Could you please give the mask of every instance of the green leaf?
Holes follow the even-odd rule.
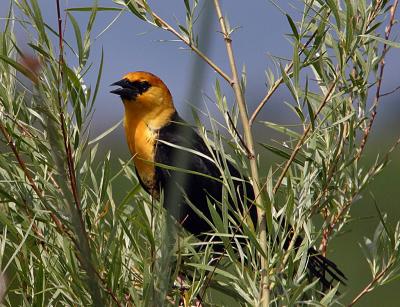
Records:
[[[73,8],[69,8],[65,9],[65,11],[70,12],[89,12],[93,10],[93,7],[71,7]],[[100,12],[103,11],[121,11],[121,8],[111,7],[96,7],[96,10]]]
[[[312,130],[315,130],[315,120],[316,120],[314,111],[312,106],[309,100],[307,99],[306,98],[306,102],[309,114],[310,122],[312,126]]]
[[[80,29],[78,24],[76,20],[73,16],[72,14],[68,13],[68,16],[70,20],[74,30],[76,43],[77,43],[78,53],[78,58],[81,65],[82,65],[83,59],[83,52],[82,37]]]
[[[353,33],[355,29],[353,29],[354,25],[354,22],[353,22],[355,18],[353,9],[352,4],[350,0],[345,0],[346,6],[346,50],[348,54],[350,52],[352,48],[352,44],[354,43],[354,37]]]
[[[146,19],[145,14],[134,5],[131,0],[124,0],[122,1],[115,2],[117,3],[121,2],[125,2],[125,6],[136,16],[140,19],[146,21]]]
[[[326,0],[326,2],[329,7],[334,15],[336,22],[337,27],[339,32],[341,31],[341,21],[340,14],[338,10],[339,7],[336,1],[334,0]]]
[[[300,39],[299,34],[298,32],[295,24],[291,17],[287,14],[286,13],[286,17],[292,30],[293,34],[295,37],[298,42]]]
[[[95,87],[90,105],[90,111],[91,111],[97,97],[98,91],[100,87],[100,83],[102,75],[103,70],[104,58],[104,51],[102,47],[100,62],[99,70],[97,74],[97,77]]]
[[[296,89],[293,85],[289,76],[286,72],[281,63],[279,63],[280,68],[281,72],[281,75],[285,84],[289,90],[296,102],[300,101],[299,100],[298,97],[299,97]]]
[[[261,121],[261,123],[274,130],[284,134],[290,137],[298,139],[301,135],[298,133],[288,128],[283,125],[281,125],[271,122],[265,121]]]
[[[238,279],[237,277],[228,272],[214,266],[209,265],[205,264],[193,263],[187,263],[187,265],[192,267],[210,272],[216,272],[214,273],[225,277],[232,281],[237,281]]]
[[[368,34],[360,35],[360,36],[363,37],[370,39],[375,40],[382,43],[395,48],[400,48],[400,43],[388,40],[385,39],[380,37]]]
[[[322,306],[327,306],[331,305],[331,303],[337,292],[339,285],[338,283],[337,285],[328,292],[323,298],[320,302]]]
[[[289,159],[291,155],[283,150],[273,146],[267,144],[259,143],[262,146],[266,149],[278,156],[286,160],[288,160]],[[293,161],[299,165],[304,166],[304,162],[300,160],[297,158],[296,157]]]
[[[121,119],[114,125],[105,131],[95,138],[93,140],[89,141],[88,145],[92,145],[97,142],[104,138],[104,137],[108,135],[112,132],[118,127],[119,127],[123,120]]]
[[[387,224],[387,223],[384,216],[381,211],[381,210],[378,205],[374,196],[371,192],[370,194],[373,200],[374,206],[377,212],[381,223],[390,242],[393,249],[395,248],[396,241],[395,239],[395,235],[394,231],[391,230]]]

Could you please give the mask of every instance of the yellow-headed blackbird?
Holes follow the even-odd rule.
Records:
[[[132,155],[139,180],[144,189],[154,197],[158,199],[162,189],[164,194],[164,206],[173,217],[187,230],[197,236],[212,229],[204,217],[212,221],[207,199],[216,202],[222,202],[222,182],[212,178],[221,178],[221,172],[212,161],[210,151],[199,134],[180,118],[174,106],[172,96],[166,85],[156,76],[150,73],[140,71],[128,73],[123,79],[112,84],[121,87],[110,92],[121,96],[125,109],[124,124],[127,142]],[[330,287],[333,280],[342,281],[345,277],[335,264],[321,255],[315,249],[309,248],[308,268],[312,275],[319,278],[324,287]],[[236,181],[235,189],[242,199],[245,194],[248,200],[254,200],[253,190],[249,184],[244,184],[240,181]],[[229,172],[233,178],[241,178],[240,172],[227,160],[227,165]],[[255,224],[257,218],[255,206],[250,206],[250,216]],[[302,239],[298,238],[295,245],[300,246]],[[331,277],[329,281],[326,276],[325,272]],[[194,210],[193,205],[203,216]],[[182,168],[189,172],[181,172]]]

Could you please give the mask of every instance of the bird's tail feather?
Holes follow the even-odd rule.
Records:
[[[332,288],[335,282],[339,282],[345,285],[345,281],[347,279],[341,270],[337,266],[336,264],[322,255],[316,250],[313,248],[308,249],[309,258],[307,268],[313,276],[319,279],[324,289],[328,289]]]

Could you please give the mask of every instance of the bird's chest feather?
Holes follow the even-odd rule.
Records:
[[[155,167],[154,163],[156,139],[157,139],[157,132],[149,128],[144,121],[138,120],[133,120],[129,118],[125,118],[124,123],[128,146],[133,156],[135,167],[140,178],[147,188],[151,190],[155,187]]]

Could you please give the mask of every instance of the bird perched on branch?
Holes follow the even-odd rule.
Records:
[[[180,118],[174,106],[171,94],[166,85],[156,76],[148,72],[130,72],[121,79],[111,85],[120,87],[110,92],[121,96],[125,109],[124,124],[127,142],[133,157],[137,175],[143,188],[157,200],[160,196],[160,191],[163,190],[164,200],[163,205],[167,210],[186,230],[197,236],[210,231],[211,227],[204,217],[212,221],[208,205],[207,198],[212,202],[222,202],[222,191],[221,172],[212,160],[210,151],[199,134]],[[343,281],[345,277],[335,264],[321,255],[315,249],[309,248],[309,255],[308,268],[312,275],[319,278],[324,287],[330,287],[333,281]],[[235,181],[235,189],[241,196],[245,195],[250,202],[255,198],[251,185],[242,181]],[[227,160],[227,167],[232,178],[241,178],[239,171]],[[257,217],[255,206],[249,206],[249,214],[255,225]],[[297,238],[295,248],[300,246],[302,238]],[[328,281],[326,274],[331,276]]]

